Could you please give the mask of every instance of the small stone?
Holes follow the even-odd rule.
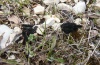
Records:
[[[41,25],[44,29],[46,25],[46,27],[52,26],[54,23],[58,22],[59,24],[60,20],[60,19],[54,16],[52,16],[52,17],[46,20],[47,21],[42,24]]]
[[[62,23],[54,23],[52,26],[53,30],[58,31],[56,30],[61,30],[60,26],[61,26]]]
[[[51,15],[44,15],[45,20],[47,20],[53,16]]]
[[[44,27],[43,29],[39,24],[38,27],[36,31],[36,33],[41,34],[39,35],[43,35],[44,31]]]
[[[56,4],[56,5],[61,1],[57,0],[45,0],[42,2],[46,5],[51,5]]]
[[[19,27],[15,27],[14,29],[14,33],[17,33],[18,34],[22,32],[22,31]]]
[[[44,14],[45,7],[41,6],[42,5],[37,5],[34,9],[34,14]]]
[[[79,0],[74,0],[75,3],[78,3]]]
[[[57,6],[59,10],[63,10],[72,11],[72,6],[69,5],[64,3],[59,3]]]
[[[16,59],[16,60],[18,63],[21,62],[21,59]]]
[[[49,19],[41,25],[43,25],[43,27],[44,29],[46,25],[46,27],[52,26],[55,22],[54,18],[51,18]]]
[[[60,65],[66,65],[64,63],[60,63]]]
[[[53,17],[57,23],[60,23],[60,19],[54,15],[52,15],[52,19]]]
[[[82,18],[82,23],[85,24],[89,24],[90,22],[88,18]]]
[[[17,34],[18,33],[14,33],[10,34],[9,39],[9,43],[8,41],[7,45],[13,44],[14,40],[15,42],[15,38]]]
[[[19,38],[19,34],[23,32],[22,31],[19,27],[15,27],[12,34],[10,34],[9,41],[8,45],[10,43],[14,44],[13,43],[17,40],[15,39]]]
[[[16,59],[15,58],[15,56],[13,55],[11,55],[7,58],[10,60]]]
[[[2,40],[1,38],[0,45],[0,49],[4,49],[5,48],[9,45],[11,44],[9,43],[8,45],[7,42],[9,39],[10,34],[13,33],[13,30],[11,29],[6,25],[0,25],[0,37],[2,34],[3,38]]]
[[[60,2],[66,2],[68,0],[60,0]]]
[[[78,19],[75,19],[75,23],[78,25],[81,25],[82,21],[80,18],[76,18]]]
[[[78,4],[77,2],[73,8],[73,11],[75,14],[84,13],[86,9],[86,5],[84,1],[79,1]]]

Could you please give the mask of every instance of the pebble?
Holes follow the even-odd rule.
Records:
[[[75,23],[78,25],[81,25],[82,21],[80,18],[76,18],[78,19],[75,19]]]
[[[44,7],[39,4],[40,5],[37,5],[34,9],[34,14],[44,14],[45,8],[46,7]]]
[[[59,23],[60,21],[60,19],[54,16],[50,18],[46,20],[47,21],[40,25],[44,28],[46,27],[44,26],[48,27],[51,26],[57,22]]]
[[[43,35],[45,29],[43,28],[39,25],[38,26],[38,27],[36,31],[37,34]]]
[[[75,14],[84,13],[86,9],[86,5],[85,2],[80,0],[78,3],[77,2],[73,8],[73,11]]]
[[[50,5],[57,4],[61,1],[59,0],[45,0],[42,2],[46,5]]]
[[[66,2],[68,0],[60,0],[60,2]]]
[[[16,59],[15,58],[15,56],[13,55],[11,55],[7,58],[10,60]]]
[[[61,30],[60,26],[61,26],[62,23],[54,23],[52,26],[53,30],[58,31],[56,30]]]
[[[69,5],[64,3],[59,3],[57,6],[59,10],[63,10],[72,11],[72,6]]]
[[[4,49],[5,48],[9,45],[11,44],[9,43],[8,45],[7,42],[9,39],[10,34],[13,33],[13,30],[6,25],[0,25],[0,36],[4,36],[3,37],[0,42],[0,49]]]

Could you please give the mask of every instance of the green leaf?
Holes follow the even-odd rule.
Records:
[[[17,65],[18,64],[17,61],[13,60],[7,60],[6,62],[9,64]]]
[[[33,41],[37,38],[32,34],[30,34],[28,38],[28,42],[29,41],[35,42]]]
[[[56,45],[56,37],[54,37],[56,36],[52,37],[51,49],[53,49]]]
[[[64,63],[64,59],[62,58],[58,58],[54,60],[61,63]]]

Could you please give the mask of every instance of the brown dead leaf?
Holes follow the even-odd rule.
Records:
[[[95,18],[100,18],[100,14],[94,13],[87,13],[82,16],[86,17]]]
[[[15,24],[19,24],[21,21],[22,20],[15,15],[13,15],[9,17],[8,16],[8,20],[15,23]]]

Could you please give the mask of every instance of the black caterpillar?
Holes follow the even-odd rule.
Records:
[[[71,23],[67,22],[69,23],[64,23],[61,25],[61,29],[64,33],[69,34],[69,33],[74,32],[78,30],[78,28],[81,28],[82,26],[83,25],[78,25],[74,23]]]

